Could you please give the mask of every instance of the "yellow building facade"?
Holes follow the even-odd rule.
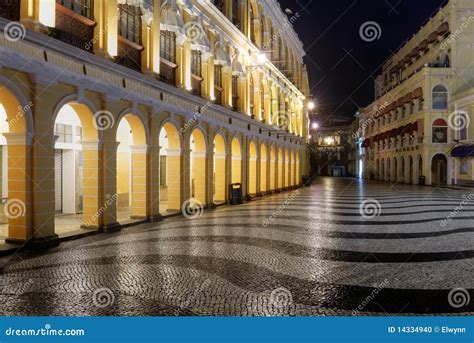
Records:
[[[474,7],[471,0],[451,0],[443,7],[410,39],[384,65],[381,75],[377,77],[375,84],[376,101],[360,111],[359,131],[362,138],[362,146],[360,150],[360,162],[362,178],[411,184],[442,185],[462,185],[473,180],[472,165],[474,161],[470,157],[458,158],[454,152],[473,141],[474,128],[469,124],[473,114],[473,109],[468,100],[474,84],[474,51],[471,46],[474,41]]]
[[[64,224],[89,230],[113,231],[134,222],[155,221],[167,215],[182,212],[187,205],[209,207],[229,201],[229,184],[241,183],[243,197],[254,197],[299,186],[303,175],[309,171],[307,150],[308,122],[307,106],[309,88],[302,44],[291,26],[292,19],[282,12],[277,1],[141,0],[19,0],[0,3],[0,110],[3,222],[7,242],[43,246],[58,244],[58,227]]]

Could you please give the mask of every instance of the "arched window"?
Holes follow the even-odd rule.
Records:
[[[433,104],[432,105],[433,109],[439,109],[441,110],[448,109],[448,93],[447,88],[441,85],[437,85],[433,90],[432,95],[432,100]]]
[[[448,139],[448,127],[447,122],[443,119],[439,119],[435,120],[432,126],[432,142],[435,143],[447,143]]]
[[[251,3],[249,6],[250,16],[249,14],[250,22],[250,36],[252,43],[256,44],[257,33],[256,30],[256,21],[259,20],[256,16],[256,11],[254,8],[254,3]]]

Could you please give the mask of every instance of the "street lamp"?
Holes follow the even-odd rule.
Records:
[[[258,62],[261,66],[262,65],[266,64],[267,60],[267,57],[265,53],[259,53],[257,57]]]
[[[312,128],[315,130],[319,128],[319,124],[317,122],[313,122],[312,124]]]
[[[308,104],[308,109],[311,111],[315,109],[316,105],[313,101],[310,101]]]

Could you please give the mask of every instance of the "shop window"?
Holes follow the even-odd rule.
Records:
[[[468,159],[466,158],[462,158],[460,164],[460,174],[464,175],[468,174]]]

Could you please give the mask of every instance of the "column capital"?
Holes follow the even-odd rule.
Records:
[[[102,142],[99,140],[81,140],[80,142],[82,146],[82,150],[85,151],[91,151],[100,150],[102,147]]]
[[[149,150],[149,146],[147,145],[132,145],[131,144],[130,149],[132,153],[148,153]]]
[[[24,145],[28,146],[32,145],[32,141],[34,137],[32,134],[28,133],[20,132],[21,133],[7,132],[3,134],[7,141],[8,146],[9,145]]]

